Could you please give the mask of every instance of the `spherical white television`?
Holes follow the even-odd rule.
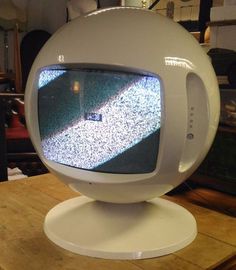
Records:
[[[215,136],[219,117],[219,96],[217,80],[209,59],[194,37],[175,22],[154,12],[136,8],[123,7],[98,10],[80,17],[66,24],[52,36],[39,53],[32,67],[27,84],[25,99],[27,124],[32,141],[39,156],[48,169],[71,188],[84,195],[63,202],[51,209],[45,219],[44,230],[49,239],[58,245],[73,252],[90,256],[113,259],[135,259],[155,257],[174,252],[193,242],[197,232],[196,222],[192,214],[182,207],[160,197],[181,183],[194,172],[206,155]]]

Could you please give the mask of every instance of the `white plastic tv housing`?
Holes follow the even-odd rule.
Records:
[[[187,210],[165,199],[157,198],[171,190],[182,182],[194,172],[208,152],[215,135],[219,117],[219,97],[217,80],[209,59],[196,40],[183,28],[169,19],[150,11],[134,8],[119,8],[103,9],[78,18],[64,26],[52,36],[37,56],[30,73],[25,97],[27,125],[34,145],[39,156],[48,169],[71,188],[85,195],[65,201],[50,210],[45,220],[44,230],[47,236],[56,244],[75,253],[91,256],[114,259],[137,259],[161,256],[175,251],[184,247],[193,241],[197,232],[195,219]]]

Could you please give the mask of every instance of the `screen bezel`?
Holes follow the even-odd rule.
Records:
[[[35,82],[37,83],[39,80],[40,73],[45,70],[86,70],[103,71],[124,73],[133,75],[144,76],[148,76],[157,78],[160,84],[161,108],[161,112],[160,126],[158,138],[159,140],[156,158],[156,166],[153,171],[140,173],[142,172],[131,173],[113,172],[99,171],[92,169],[88,169],[76,167],[50,160],[45,157],[43,151],[41,144],[40,145],[40,151],[42,156],[46,163],[54,164],[72,169],[78,171],[78,170],[87,172],[92,173],[120,175],[133,175],[135,178],[135,175],[147,175],[156,174],[158,167],[159,153],[160,149],[163,125],[163,115],[165,114],[164,109],[164,97],[163,99],[164,93],[163,84],[161,78],[155,73],[128,67],[100,64],[75,64],[74,63],[70,64],[51,65],[38,69]],[[41,143],[41,136],[39,131],[39,138]],[[38,105],[38,99],[37,101],[37,107]],[[38,87],[35,88],[38,90]]]

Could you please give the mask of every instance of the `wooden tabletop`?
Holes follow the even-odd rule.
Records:
[[[124,261],[99,259],[77,255],[58,247],[48,240],[43,231],[43,224],[46,213],[54,206],[60,202],[78,195],[50,174],[46,174],[26,179],[0,183],[0,270],[33,270],[37,269],[44,270],[91,270],[152,270],[156,269],[173,270],[228,269],[232,270],[236,268],[223,268],[230,261],[234,265],[236,250],[236,219],[232,217],[207,209],[191,204],[183,199],[172,197],[164,197],[168,199],[176,202],[188,209],[196,217],[198,228],[198,236],[189,246],[173,254],[153,259],[135,260]]]

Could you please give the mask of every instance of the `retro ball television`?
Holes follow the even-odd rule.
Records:
[[[123,7],[98,10],[80,17],[66,24],[51,37],[40,52],[33,65],[29,77],[25,96],[27,125],[34,145],[39,156],[48,169],[71,188],[84,195],[63,202],[51,209],[45,219],[44,230],[49,239],[61,247],[79,254],[110,259],[135,259],[155,257],[173,252],[184,247],[193,241],[197,233],[196,220],[186,209],[160,197],[184,181],[199,165],[208,151],[214,138],[219,118],[219,97],[217,80],[208,57],[194,38],[180,26],[171,20],[153,12],[136,8]]]

